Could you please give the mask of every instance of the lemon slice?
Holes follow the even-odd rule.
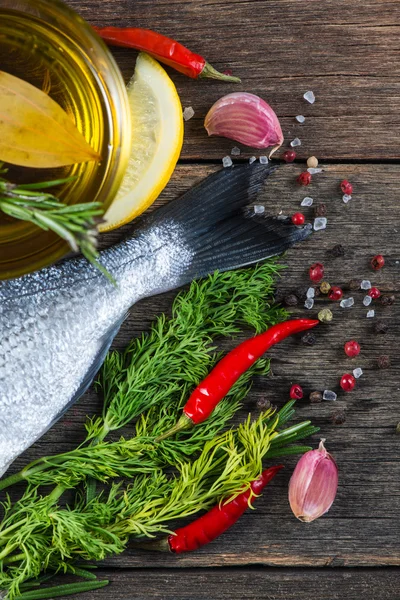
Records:
[[[100,226],[100,231],[108,231],[127,223],[145,211],[157,198],[168,182],[174,170],[181,151],[183,140],[183,120],[181,103],[174,84],[163,68],[149,55],[140,53],[137,59],[134,76],[128,86],[128,94],[131,111],[133,144],[127,170],[117,195],[105,216],[105,222]]]

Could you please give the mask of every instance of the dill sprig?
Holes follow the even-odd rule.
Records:
[[[169,475],[157,467],[150,473],[143,473],[136,476],[131,484],[124,488],[121,483],[113,483],[107,493],[100,494],[88,503],[81,497],[74,507],[62,508],[57,501],[57,495],[39,496],[37,487],[29,486],[22,498],[13,505],[9,498],[3,505],[5,515],[0,527],[0,558],[7,566],[0,574],[0,587],[7,587],[10,600],[17,596],[21,585],[27,578],[38,577],[44,569],[71,571],[70,560],[101,560],[111,555],[123,552],[130,540],[148,538],[170,531],[170,524],[172,520],[191,516],[225,498],[239,493],[262,471],[262,462],[267,456],[279,425],[280,415],[269,409],[253,421],[250,416],[236,428],[226,431],[207,441],[198,457],[191,460],[183,460],[175,463],[175,474]],[[299,439],[310,423],[306,422],[296,426]]]
[[[131,342],[125,352],[110,352],[102,371],[99,386],[104,396],[104,413],[87,421],[87,439],[77,448],[69,452],[37,460],[18,473],[2,480],[0,486],[4,488],[18,481],[26,480],[26,487],[21,498],[13,503],[7,494],[3,507],[4,516],[0,524],[0,588],[5,589],[9,600],[19,597],[32,600],[92,589],[106,583],[94,581],[43,588],[43,573],[68,573],[83,577],[88,574],[77,563],[102,559],[123,552],[129,543],[150,538],[169,531],[173,520],[190,516],[242,491],[262,471],[262,461],[271,457],[306,451],[308,447],[298,445],[299,440],[317,431],[308,421],[287,427],[287,422],[294,417],[294,401],[287,403],[278,413],[267,411],[254,420],[250,416],[239,426],[226,430],[227,425],[249,392],[254,375],[268,373],[269,361],[262,359],[244,374],[206,422],[159,443],[154,440],[172,427],[193,388],[204,378],[220,357],[215,345],[217,337],[237,335],[246,325],[258,333],[286,317],[285,311],[270,304],[273,280],[281,268],[274,259],[255,268],[213,275],[178,295],[174,303],[172,317],[159,317],[148,333]],[[108,433],[127,427],[130,434],[115,441],[107,439]],[[66,488],[75,488],[74,500],[65,505],[61,498]],[[98,494],[93,494],[93,480],[101,481],[104,489]],[[56,486],[47,496],[41,493],[42,485]]]
[[[266,360],[245,374],[242,378],[215,410],[207,424],[203,423],[190,432],[185,432],[174,438],[156,444],[155,439],[161,431],[169,430],[176,420],[176,415],[182,408],[187,397],[183,395],[180,402],[172,402],[161,410],[155,405],[141,416],[135,424],[133,437],[129,438],[122,437],[117,441],[110,442],[102,441],[92,445],[81,446],[71,451],[37,460],[28,465],[19,473],[2,480],[0,484],[3,489],[23,479],[33,485],[41,486],[48,485],[61,485],[66,489],[75,487],[81,482],[89,478],[105,483],[112,478],[123,478],[130,479],[142,473],[150,473],[155,469],[173,465],[201,451],[205,443],[222,430],[233,416],[250,389],[250,382],[252,375],[265,373]]]
[[[110,275],[98,261],[97,240],[98,231],[97,227],[105,210],[100,202],[95,202],[71,205],[65,204],[46,190],[74,181],[75,177],[67,178],[32,184],[15,184],[0,176],[0,211],[15,219],[30,222],[46,231],[51,230],[67,242],[72,250],[76,252],[80,251],[94,266],[110,279]],[[7,173],[0,162],[0,175]]]
[[[257,333],[286,318],[287,314],[283,309],[272,305],[270,301],[274,280],[283,267],[273,259],[254,268],[224,273],[216,273],[201,281],[192,283],[189,290],[178,294],[172,308],[172,318],[168,319],[163,315],[157,319],[149,334],[133,340],[124,353],[113,352],[108,355],[102,369],[99,384],[104,396],[103,417],[88,424],[88,436],[102,440],[110,432],[123,427],[153,405],[158,405],[177,395],[187,397],[187,392],[195,387],[207,374],[219,358],[213,345],[215,338],[237,335],[244,326],[250,327]]]
[[[33,484],[60,484],[71,487],[90,476],[103,481],[116,475],[116,466],[120,469],[119,476],[130,476],[123,472],[126,463],[117,458],[121,454],[127,456],[137,447],[137,462],[143,457],[142,444],[147,448],[146,461],[151,461],[147,438],[153,438],[171,428],[191,392],[221,358],[215,347],[215,339],[237,335],[245,325],[258,333],[287,317],[285,310],[271,304],[274,280],[283,267],[274,258],[265,263],[252,268],[224,273],[216,273],[199,282],[193,282],[188,290],[179,293],[174,301],[171,318],[162,315],[156,319],[149,332],[133,340],[124,352],[113,351],[109,353],[102,368],[98,386],[104,397],[103,416],[87,420],[87,436],[83,445],[69,453],[40,459],[26,466],[23,470],[0,481],[0,490],[24,479]],[[268,374],[269,360],[261,360],[244,375],[207,422],[162,445],[162,455],[156,450],[157,466],[167,459],[171,463],[197,451],[227,424],[248,392],[253,375]],[[137,419],[136,434],[142,441],[122,440],[113,447],[101,444],[110,432],[120,429]],[[108,455],[101,467],[103,449]],[[130,461],[129,468],[137,468]],[[109,454],[115,451],[113,460]]]

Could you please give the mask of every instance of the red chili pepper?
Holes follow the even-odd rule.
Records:
[[[213,541],[233,525],[253,502],[275,475],[284,466],[280,465],[264,470],[259,478],[251,483],[250,488],[240,494],[233,499],[223,504],[219,504],[193,522],[176,530],[172,535],[157,541],[141,545],[141,547],[152,550],[169,551],[176,553],[181,553],[195,550]]]
[[[184,46],[176,41],[151,30],[138,28],[98,27],[94,27],[95,31],[110,45],[132,48],[146,52],[154,57],[158,60],[170,66],[180,72],[194,79],[207,77],[232,82],[241,82],[239,78],[224,74],[219,72],[215,69],[201,56],[194,53]]]
[[[183,410],[183,415],[175,426],[164,434],[160,435],[156,441],[160,441],[182,430],[205,421],[243,373],[247,370],[273,345],[281,341],[290,335],[312,328],[319,324],[319,320],[301,319],[296,319],[277,324],[265,332],[254,337],[240,344],[230,352],[219,362],[205,379],[198,385],[189,398]]]
[[[183,410],[184,414],[195,424],[199,424],[209,417],[219,402],[223,399],[240,376],[248,369],[273,345],[281,341],[290,335],[315,327],[319,321],[306,319],[298,319],[288,321],[275,325],[265,332],[240,344],[223,358],[191,395]]]

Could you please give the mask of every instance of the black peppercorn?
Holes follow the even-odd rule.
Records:
[[[299,301],[297,296],[293,294],[289,294],[285,296],[284,301],[284,302],[286,306],[295,306],[298,304],[298,300]]]
[[[343,424],[346,420],[345,410],[341,409],[337,409],[339,410],[334,411],[331,416],[331,420],[334,425],[339,425]]]
[[[315,206],[314,213],[315,217],[324,217],[327,215],[327,211],[326,206],[324,203],[319,203],[319,204]]]
[[[377,321],[374,328],[375,332],[379,334],[386,334],[389,328],[387,324],[383,321]]]
[[[308,287],[301,287],[295,289],[292,293],[297,296],[298,300],[301,302],[305,301],[307,297],[307,295]]]
[[[378,357],[377,362],[379,368],[382,369],[386,369],[390,367],[390,357],[387,355],[382,355]]]
[[[382,295],[381,298],[381,304],[384,306],[389,306],[393,305],[395,301],[395,298],[394,294],[389,294],[391,295]]]
[[[285,292],[283,289],[279,288],[277,288],[275,292],[274,299],[275,303],[280,304],[284,301],[285,293]]]
[[[350,290],[356,290],[360,289],[360,283],[362,283],[358,280],[351,280],[346,287]]]
[[[257,401],[257,408],[261,411],[265,411],[271,408],[271,401],[265,398],[259,398]]]
[[[334,258],[341,257],[345,255],[345,249],[343,245],[341,244],[336,244],[332,249],[328,250],[328,255]]]
[[[316,337],[314,333],[310,331],[308,331],[302,336],[301,340],[303,344],[309,346],[313,346],[316,342]]]
[[[311,403],[321,403],[322,401],[322,393],[319,391],[312,391],[314,392],[310,393],[309,399]]]

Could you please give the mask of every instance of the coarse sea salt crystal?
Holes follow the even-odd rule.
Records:
[[[370,305],[372,301],[372,297],[368,295],[366,295],[363,300],[363,305],[366,306],[366,307]]]
[[[302,206],[311,206],[313,203],[313,198],[309,197],[306,197],[302,200],[301,205]]]
[[[310,167],[306,169],[311,175],[318,174],[322,172],[323,172],[323,170],[322,168]]]
[[[353,370],[353,374],[356,379],[360,378],[363,374],[363,372],[361,368],[356,368]]]
[[[308,91],[304,93],[303,98],[308,102],[311,104],[313,104],[315,101],[315,96],[313,92],[314,91]]]
[[[298,122],[300,123],[304,123],[305,121],[305,116],[301,115],[298,115],[295,117]]]
[[[349,308],[353,306],[354,304],[354,298],[352,297],[351,297],[341,300],[340,305],[340,307],[345,308]]]
[[[241,152],[240,148],[236,147],[233,147],[231,151],[231,155],[234,156],[238,156],[242,153]]]
[[[255,156],[253,156],[249,158],[249,164],[252,164],[257,160]]]
[[[301,141],[300,139],[296,137],[295,139],[290,142],[291,147],[296,147],[301,145]]]
[[[368,280],[362,280],[360,286],[361,289],[363,290],[367,290],[371,289],[372,286],[370,281]]]
[[[305,302],[304,304],[305,308],[309,309],[313,308],[314,304],[314,299],[308,297]]]
[[[351,200],[352,196],[347,194],[344,194],[342,197],[343,202],[347,204],[350,200]]]
[[[259,159],[260,164],[268,164],[268,157],[266,156],[260,156]]]
[[[325,217],[318,217],[314,219],[314,222],[313,227],[315,231],[326,229],[327,225],[327,218]]]
[[[183,112],[183,117],[185,121],[187,121],[191,119],[194,115],[195,113],[192,107],[190,106],[188,107],[186,107]]]
[[[330,401],[336,401],[337,399],[337,394],[334,392],[330,390],[324,390],[323,395],[323,400]]]
[[[366,317],[369,318],[373,318],[375,315],[375,310],[372,309],[368,311]]]
[[[264,213],[265,211],[265,207],[262,205],[255,205],[254,208],[254,213],[259,215]]]
[[[315,296],[315,291],[314,287],[309,287],[306,294],[307,298],[314,298]]]
[[[226,167],[231,167],[233,165],[232,158],[231,160],[230,156],[225,156],[222,160],[223,166]]]

